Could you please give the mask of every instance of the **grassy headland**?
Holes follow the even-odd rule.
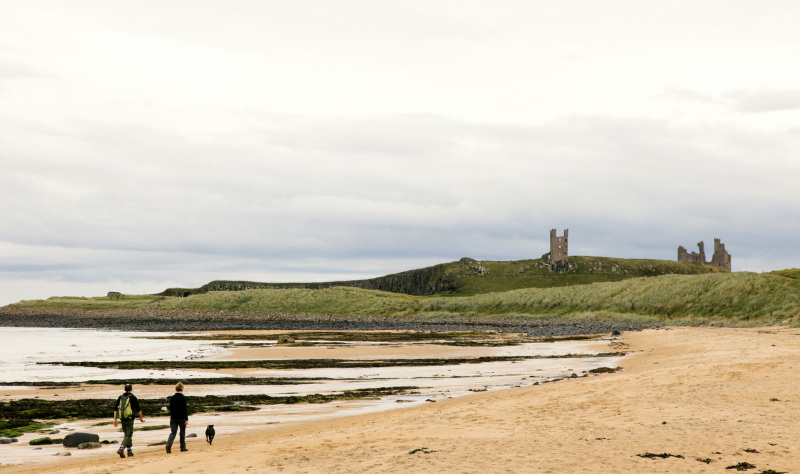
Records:
[[[490,317],[543,319],[560,318],[595,318],[660,322],[670,324],[768,325],[782,323],[800,325],[800,268],[761,274],[745,272],[730,273],[713,267],[654,260],[632,260],[585,257],[571,257],[569,271],[554,272],[541,260],[509,262],[457,262],[445,265],[466,266],[450,277],[466,280],[460,287],[461,295],[450,292],[431,296],[412,295],[344,286],[325,287],[318,289],[292,288],[231,291],[209,291],[182,297],[152,295],[124,296],[120,299],[55,297],[45,300],[22,301],[8,308],[75,308],[79,309],[146,308],[163,311],[184,310],[215,310],[225,312],[252,312],[263,311],[355,317],[471,318]]]
[[[198,288],[170,288],[159,294],[163,296],[187,296],[215,291],[239,291],[251,289],[322,289],[340,286],[376,290],[420,296],[441,295],[447,294],[461,296],[528,288],[545,288],[623,280],[631,278],[669,274],[699,274],[727,272],[717,267],[690,264],[682,262],[646,259],[629,259],[573,256],[569,260],[569,264],[551,264],[542,259],[510,261],[477,261],[468,257],[457,261],[364,280],[311,283],[266,283],[242,281],[213,281]]]

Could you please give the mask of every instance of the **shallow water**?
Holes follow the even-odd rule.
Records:
[[[54,328],[4,328],[0,329],[0,382],[33,381],[57,381],[74,382],[96,379],[124,378],[119,370],[84,367],[68,367],[36,364],[42,362],[140,360],[187,360],[210,357],[222,353],[223,349],[213,346],[207,341],[193,341],[146,338],[142,336],[169,336],[175,333],[151,333]],[[129,378],[200,376],[203,372],[193,371],[165,371],[136,370],[123,372]]]
[[[70,329],[34,328],[4,328],[0,333],[0,399],[8,400],[33,395],[43,399],[72,398],[108,398],[110,402],[121,392],[120,388],[107,386],[85,386],[79,389],[33,389],[5,385],[1,382],[24,381],[80,381],[93,379],[158,378],[184,378],[187,382],[186,395],[266,394],[280,396],[338,392],[363,388],[419,386],[418,393],[386,397],[379,400],[340,401],[322,404],[271,405],[254,412],[197,414],[191,417],[189,433],[197,433],[199,437],[188,442],[203,441],[205,425],[214,423],[220,436],[233,436],[244,431],[278,425],[406,407],[480,391],[523,386],[577,375],[596,367],[617,367],[621,357],[537,359],[416,367],[298,369],[294,370],[239,369],[221,370],[126,370],[38,365],[37,362],[70,361],[154,360],[231,360],[243,355],[265,358],[285,358],[295,350],[276,346],[259,349],[258,353],[215,345],[215,341],[152,339],[173,334]],[[360,347],[389,349],[392,354],[351,357],[359,359],[432,357],[424,352],[436,353],[436,358],[455,358],[513,356],[548,356],[597,352],[598,341],[565,341],[556,343],[530,343],[513,346],[485,347],[448,347],[416,342],[383,344],[358,342],[302,349],[310,352],[310,356],[325,354],[325,358],[337,358],[337,349]],[[113,455],[114,444],[95,450],[79,450],[56,446],[32,447],[27,442],[45,434],[27,434],[13,444],[0,445],[1,464],[9,464],[51,461],[56,453],[70,452],[74,456]],[[331,379],[304,384],[278,385],[191,385],[192,377],[306,377]],[[62,437],[71,430],[98,433],[102,439],[121,441],[122,435],[111,426],[92,426],[102,420],[81,420],[57,425],[62,432],[51,437]],[[137,451],[164,448],[145,446],[166,439],[167,430],[137,432],[134,438]],[[141,399],[171,396],[171,386],[141,385],[133,390]],[[146,419],[146,426],[169,424],[166,416]],[[263,342],[271,342],[266,334]]]

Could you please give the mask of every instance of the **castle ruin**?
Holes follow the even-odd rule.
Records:
[[[550,234],[550,252],[544,255],[542,257],[552,263],[564,261],[564,262],[568,261],[568,229],[565,229],[562,237],[557,236],[557,232],[556,229],[551,229]]]
[[[731,256],[726,250],[724,245],[719,238],[714,238],[714,252],[711,261],[707,263],[704,248],[704,242],[700,241],[697,245],[700,253],[694,251],[690,253],[682,246],[678,246],[678,261],[683,262],[702,265],[711,265],[726,269],[731,272],[732,267],[731,260]]]

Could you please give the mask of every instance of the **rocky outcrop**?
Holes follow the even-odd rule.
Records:
[[[255,289],[320,289],[341,286],[422,296],[458,290],[458,285],[447,271],[447,264],[440,264],[435,266],[364,280],[341,281],[312,283],[265,283],[241,281],[213,281],[199,288],[192,289],[186,288],[170,288],[159,294],[161,296],[172,296],[185,297],[195,294],[202,294],[211,291],[241,291]]]
[[[68,447],[79,447],[80,444],[94,442],[99,444],[99,435],[95,434],[86,433],[82,433],[72,433],[66,436],[63,441],[63,446]]]

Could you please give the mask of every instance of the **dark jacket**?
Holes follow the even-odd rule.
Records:
[[[169,407],[170,415],[171,420],[188,420],[188,411],[186,397],[182,393],[178,392],[171,397]]]

